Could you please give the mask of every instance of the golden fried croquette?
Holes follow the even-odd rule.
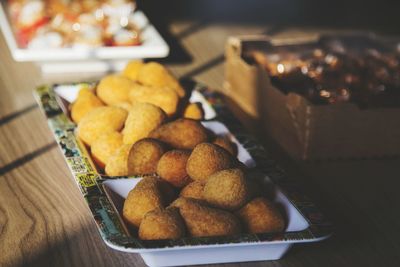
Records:
[[[179,208],[180,213],[187,227],[189,234],[194,237],[202,237],[219,236],[239,234],[241,230],[240,220],[230,212],[206,206],[200,201],[188,198],[177,198],[170,206]]]
[[[121,102],[129,102],[129,94],[130,90],[134,87],[134,82],[128,78],[120,75],[112,74],[114,75],[110,75],[103,77],[97,87],[97,96],[105,103],[109,105],[115,105]]]
[[[216,145],[209,143],[201,143],[194,148],[189,158],[187,163],[186,170],[189,176],[194,180],[201,181],[205,182],[209,176],[217,172],[225,169],[229,169],[235,167],[236,163],[236,159],[228,152],[224,149]]]
[[[119,107],[129,112],[132,106],[130,102],[119,102],[119,103],[112,105],[118,107]]]
[[[249,197],[249,191],[244,173],[239,169],[228,169],[217,172],[213,174],[208,178],[203,191],[203,196],[206,201],[212,206],[219,208],[233,211],[240,208],[245,204]]]
[[[283,218],[281,214],[275,205],[270,201],[263,197],[259,197],[254,199],[248,203],[242,208],[235,213],[241,220],[245,228],[248,233],[262,233],[283,232],[285,228],[285,223]]]
[[[221,136],[217,136],[214,140],[213,143],[223,148],[229,152],[234,156],[236,157],[238,152],[238,148],[237,148],[236,144],[231,141],[226,137]]]
[[[196,145],[207,141],[208,137],[206,128],[199,122],[194,120],[188,119],[179,119],[174,121],[164,124],[159,127],[151,132],[149,136],[150,137],[160,140],[174,148],[181,149],[193,149]]]
[[[169,208],[167,209],[157,209],[147,212],[144,216],[140,225],[138,233],[140,239],[145,240],[155,240],[172,239],[176,239],[184,237],[186,228],[183,220],[177,208]]]
[[[71,117],[74,122],[79,123],[83,116],[93,109],[104,105],[102,102],[90,89],[86,88],[82,88],[79,92],[78,96],[74,103],[72,103],[71,112]]]
[[[190,151],[184,150],[172,150],[167,152],[162,156],[158,162],[157,167],[157,173],[160,177],[176,187],[182,187],[189,183],[190,179],[186,171],[186,163],[190,155]]]
[[[140,68],[137,78],[138,82],[144,85],[156,87],[168,87],[172,89],[177,93],[179,97],[183,97],[185,95],[185,91],[176,79],[176,78],[172,76],[166,68],[160,64],[156,62],[149,62]]]
[[[130,110],[127,118],[125,123],[125,127],[123,130],[123,142],[126,144],[132,144],[143,138],[148,137],[149,133],[161,125],[165,119],[166,115],[164,111],[160,108],[152,104],[146,103],[135,103]]]
[[[197,102],[193,103],[189,103],[185,108],[183,112],[183,117],[186,118],[197,120],[202,120],[204,117],[204,111],[202,107],[201,103]]]
[[[106,162],[105,171],[106,174],[110,176],[125,176],[129,175],[128,170],[128,158],[132,145],[123,145],[115,151],[114,154],[111,155]]]
[[[197,181],[193,181],[184,187],[181,191],[179,196],[182,197],[187,198],[191,198],[200,200],[204,200],[203,196],[203,192],[205,184],[203,182]]]
[[[140,140],[134,144],[129,154],[128,161],[128,171],[129,175],[151,174],[156,173],[158,161],[159,161],[161,157],[166,151],[165,147],[159,140],[149,138],[145,138]]]
[[[133,60],[129,62],[128,63],[125,67],[122,73],[122,75],[134,81],[137,81],[138,74],[140,70],[144,65],[143,61],[139,60]]]
[[[123,216],[126,221],[131,224],[135,226],[139,227],[143,217],[146,213],[155,209],[159,209],[164,207],[172,201],[171,197],[171,193],[173,190],[170,185],[160,179],[156,177],[150,176],[142,178],[142,179],[129,193],[124,203],[123,210]]]
[[[136,84],[133,90],[130,91],[129,98],[132,103],[141,102],[150,103],[155,105],[159,107],[169,116],[173,116],[177,111],[179,101],[179,97],[176,92],[172,89],[167,87],[152,87]]]
[[[106,106],[98,107],[88,112],[80,121],[77,128],[78,135],[86,144],[90,146],[99,136],[105,133],[117,131],[121,130],[124,125],[128,113],[123,109],[116,107]]]
[[[96,163],[102,168],[104,168],[106,163],[108,160],[116,151],[119,148],[123,145],[122,139],[122,135],[120,132],[114,131],[116,132],[103,133],[105,134],[100,135],[98,139],[93,142],[91,148],[91,154]]]

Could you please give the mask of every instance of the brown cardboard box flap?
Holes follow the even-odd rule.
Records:
[[[350,158],[369,158],[400,155],[400,108],[385,108],[363,109],[352,103],[348,103],[329,105],[314,105],[302,96],[295,93],[285,94],[271,84],[268,74],[262,66],[255,64],[250,64],[243,59],[243,55],[246,49],[252,49],[273,44],[303,42],[314,39],[315,37],[285,39],[281,41],[274,40],[267,36],[229,37],[226,48],[225,82],[224,86],[226,95],[235,100],[242,109],[258,120],[256,127],[262,127],[265,132],[273,137],[292,157],[300,159],[327,159]]]

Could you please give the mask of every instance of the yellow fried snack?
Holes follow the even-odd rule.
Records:
[[[72,105],[71,112],[71,117],[74,122],[79,123],[83,116],[93,109],[104,105],[102,102],[90,89],[86,88],[82,88],[79,92],[78,96],[76,100]]]
[[[239,234],[241,231],[240,221],[230,212],[209,207],[196,200],[188,198],[177,198],[170,206],[179,208],[180,213],[187,227],[187,229],[191,236],[196,237],[200,237],[221,236]]]
[[[244,205],[247,201],[249,197],[249,191],[244,173],[239,169],[228,169],[217,172],[213,174],[208,178],[203,191],[203,196],[207,203],[215,207],[219,208],[233,211],[238,209]]]
[[[156,173],[158,161],[159,161],[161,157],[166,151],[166,150],[163,144],[157,140],[149,138],[145,138],[140,140],[134,144],[129,154],[128,161],[128,171],[129,175],[151,174]]]
[[[193,181],[184,187],[181,191],[179,196],[181,197],[197,199],[200,200],[204,200],[203,193],[204,188],[205,184],[203,182],[197,181]]]
[[[187,163],[186,169],[188,174],[192,179],[205,182],[209,176],[219,171],[235,167],[236,163],[236,159],[228,152],[224,149],[216,145],[209,143],[201,143],[195,147],[190,156]]]
[[[143,138],[148,137],[149,133],[161,125],[165,119],[166,115],[164,111],[158,107],[152,104],[146,103],[135,103],[132,107],[127,118],[125,123],[125,127],[123,131],[123,142],[126,144],[132,144]]]
[[[103,77],[97,87],[97,96],[105,103],[109,105],[115,105],[121,102],[129,102],[129,94],[130,90],[134,87],[134,82],[128,78],[120,75],[112,74],[114,75],[110,75]]]
[[[162,156],[158,162],[157,167],[157,173],[160,177],[176,187],[182,187],[189,183],[190,179],[186,172],[186,163],[190,155],[190,151],[184,150],[172,150],[167,152]]]
[[[204,117],[204,111],[202,108],[202,107],[201,103],[195,102],[197,103],[189,103],[185,108],[183,113],[183,117],[186,118],[197,120],[202,120]]]
[[[129,62],[128,63],[122,73],[122,75],[134,81],[137,81],[138,74],[142,66],[144,66],[144,65],[143,61],[139,60],[133,60]]]
[[[106,163],[108,160],[117,150],[119,148],[123,145],[122,139],[122,135],[120,132],[114,131],[116,132],[103,133],[105,134],[100,135],[98,139],[93,142],[91,148],[91,153],[94,160],[101,168],[104,168]]]
[[[149,176],[142,179],[129,193],[124,203],[123,210],[123,216],[126,221],[131,224],[135,226],[139,227],[143,217],[146,213],[155,209],[159,209],[165,207],[172,200],[170,195],[171,186],[166,183],[160,179],[156,177],[151,177]]]
[[[150,133],[149,136],[153,138],[158,139],[174,148],[181,149],[193,149],[196,145],[208,141],[208,136],[207,129],[199,122],[194,120],[188,119],[179,119],[162,125]]]
[[[112,105],[114,106],[119,107],[129,112],[132,107],[131,103],[129,102],[119,102],[119,103]]]
[[[124,125],[128,113],[123,109],[116,107],[106,106],[102,106],[94,109],[88,112],[80,121],[77,128],[78,135],[86,144],[90,146],[99,136],[105,133],[117,131],[121,130]]]
[[[226,137],[221,136],[217,136],[214,140],[213,143],[223,148],[229,152],[234,156],[236,157],[238,152],[238,148],[237,148],[236,144],[231,141]]]
[[[115,151],[115,153],[110,156],[106,162],[105,171],[106,174],[110,176],[127,176],[128,174],[128,158],[132,145],[123,145]]]
[[[236,213],[236,214],[242,221],[245,228],[248,233],[262,233],[283,232],[285,228],[285,223],[283,218],[281,214],[274,204],[265,198],[260,197],[254,199],[247,204]]]
[[[137,76],[137,80],[144,85],[156,87],[168,87],[172,89],[181,97],[185,96],[185,91],[179,83],[168,71],[165,67],[158,63],[154,62],[149,62],[140,68],[139,72]]]
[[[157,209],[150,211],[146,213],[140,224],[138,233],[140,239],[145,240],[155,240],[172,239],[176,239],[184,237],[185,233],[185,225],[183,220],[177,208],[170,208],[166,209]]]
[[[150,87],[136,84],[133,90],[130,91],[129,98],[132,103],[141,102],[150,103],[155,105],[159,107],[169,116],[171,116],[175,114],[177,110],[179,101],[179,97],[176,92],[172,89],[167,87]]]

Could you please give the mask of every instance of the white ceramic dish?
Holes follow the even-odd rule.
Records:
[[[106,241],[107,245],[117,250],[128,252],[139,253],[147,265],[153,267],[160,266],[176,266],[198,264],[237,262],[271,260],[277,259],[281,258],[284,254],[295,242],[291,241],[253,242],[235,244],[205,245],[152,249],[143,249],[127,248],[110,243]],[[292,232],[301,231],[306,229],[310,226],[305,219],[291,203],[281,190],[273,185],[268,177],[264,175],[264,180],[267,186],[273,187],[274,202],[278,204],[285,213],[288,222],[286,232]],[[106,180],[103,184],[106,192],[109,196],[118,212],[121,212],[124,200],[129,192],[142,179],[138,178],[133,178],[129,179]],[[318,238],[313,241],[319,241]]]
[[[264,148],[248,135],[224,107],[218,95],[199,86],[192,94],[191,99],[202,103],[207,118],[217,120],[203,121],[203,125],[217,134],[228,136],[238,147],[238,159],[252,169],[252,175],[258,175],[265,183],[266,195],[273,199],[281,209],[286,218],[287,226],[284,233],[268,234],[243,234],[231,236],[200,238],[188,237],[176,240],[143,241],[135,237],[135,231],[128,231],[127,227],[122,219],[121,214],[124,200],[128,193],[137,183],[141,177],[110,177],[102,175],[90,161],[90,156],[86,148],[74,135],[76,125],[70,120],[65,104],[74,100],[80,87],[91,85],[86,83],[65,85],[45,86],[37,88],[35,95],[40,107],[46,116],[50,127],[72,173],[81,191],[87,202],[100,233],[105,243],[113,249],[131,253],[139,253],[148,266],[173,266],[199,264],[254,261],[273,260],[281,258],[293,244],[320,241],[330,236],[332,232],[332,225],[309,199],[303,195],[294,181],[287,178],[285,174],[268,156]]]
[[[120,71],[129,59],[155,58],[161,58],[166,57],[169,53],[169,47],[161,36],[142,11],[135,11],[133,18],[135,23],[140,28],[143,43],[137,46],[123,47],[104,47],[92,48],[86,47],[64,48],[34,49],[27,49],[18,47],[15,37],[6,13],[6,6],[5,1],[0,1],[0,26],[6,41],[14,60],[21,62],[36,62],[41,68],[44,73],[78,73],[83,71],[97,73],[103,73],[109,71]]]

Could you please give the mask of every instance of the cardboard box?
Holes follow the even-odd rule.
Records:
[[[235,102],[246,115],[254,120],[251,125],[258,128],[275,139],[293,158],[305,160],[330,159],[367,158],[394,156],[400,155],[400,108],[384,108],[360,109],[355,103],[345,103],[330,105],[314,105],[301,95],[294,93],[285,94],[272,85],[269,76],[264,67],[254,63],[249,63],[244,60],[243,55],[247,49],[254,49],[273,45],[303,43],[314,40],[318,37],[275,40],[265,36],[247,36],[245,37],[231,37],[228,41],[226,47],[226,59],[224,93]],[[252,130],[257,133],[257,128]]]

